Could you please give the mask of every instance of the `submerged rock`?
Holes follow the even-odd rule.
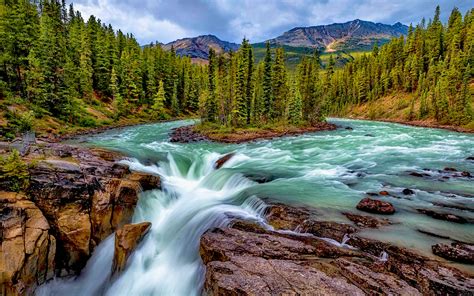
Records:
[[[454,214],[442,212],[437,212],[433,210],[427,209],[417,209],[417,211],[421,213],[431,217],[435,219],[448,221],[451,222],[463,224],[468,223],[472,223],[472,221],[460,216]]]
[[[112,274],[123,271],[126,265],[127,260],[132,253],[151,227],[151,222],[143,222],[136,224],[128,224],[124,225],[121,229],[117,230],[115,234],[115,244],[113,261],[112,270]]]
[[[255,172],[253,173],[244,173],[244,176],[249,179],[257,183],[261,184],[270,182],[276,179],[277,179],[277,177],[273,175],[268,173],[259,172]]]
[[[350,220],[360,227],[377,228],[383,226],[393,224],[387,219],[379,219],[374,217],[362,215],[359,215],[346,212],[342,214],[344,215]]]
[[[215,169],[219,169],[228,161],[236,154],[234,153],[228,153],[220,158],[215,162],[214,167]]]
[[[387,191],[381,191],[380,190],[379,195],[385,196],[389,196],[391,194]]]
[[[409,175],[416,177],[429,177],[430,175],[426,173],[412,172],[410,172]]]
[[[405,195],[413,195],[415,192],[411,189],[406,188],[404,189],[403,189],[402,193]]]
[[[446,235],[440,234],[442,233],[436,232],[436,233],[430,230],[418,228],[417,231],[424,234],[435,237],[445,239],[450,239],[450,237]]]
[[[366,197],[359,202],[356,207],[360,210],[372,213],[383,214],[391,214],[395,213],[395,209],[391,203],[378,200],[375,200],[368,197]]]
[[[434,254],[449,260],[467,264],[474,264],[474,245],[470,244],[455,242],[450,245],[441,243],[432,246],[432,250]]]

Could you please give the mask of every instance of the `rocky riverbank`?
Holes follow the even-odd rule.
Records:
[[[242,221],[235,221],[232,226],[208,231],[201,239],[200,250],[201,257],[206,267],[204,293],[211,295],[317,295],[374,295],[470,295],[474,289],[474,278],[472,274],[468,274],[408,249],[365,238],[357,233],[365,226],[359,221],[371,221],[368,227],[383,227],[387,221],[352,213],[351,218],[360,222],[355,225],[317,220],[318,214],[316,209],[298,208],[277,204],[269,207],[266,218],[270,227]],[[473,255],[472,245],[463,247],[465,254]]]
[[[216,130],[200,130],[195,127],[197,126],[187,126],[175,128],[170,135],[170,142],[186,143],[206,140],[211,141],[225,143],[232,143],[236,144],[265,139],[270,139],[287,136],[291,136],[314,132],[323,131],[334,130],[338,127],[332,123],[322,122],[315,125],[306,127],[291,127],[268,129],[239,129],[224,132]]]
[[[158,176],[129,171],[127,166],[115,162],[123,157],[119,154],[99,149],[90,149],[55,143],[44,143],[31,145],[22,160],[29,164],[29,186],[21,193],[8,192],[8,184],[0,184],[0,205],[2,232],[1,241],[1,275],[0,282],[2,295],[18,295],[31,294],[35,287],[56,276],[64,276],[75,275],[83,268],[95,247],[106,237],[130,221],[140,192],[144,189],[160,188],[160,180]],[[5,143],[1,144],[2,153],[6,154],[10,146]]]

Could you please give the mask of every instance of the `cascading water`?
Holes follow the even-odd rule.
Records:
[[[152,227],[140,247],[129,260],[126,270],[117,278],[111,281],[111,266],[113,250],[113,236],[106,239],[97,249],[80,277],[76,280],[62,281],[54,281],[38,289],[37,294],[42,295],[95,295],[99,294],[112,295],[199,295],[203,279],[203,268],[198,252],[200,236],[207,230],[214,227],[224,226],[229,223],[230,217],[234,217],[261,222],[265,204],[254,196],[246,196],[242,191],[254,183],[238,174],[223,170],[214,170],[213,165],[220,155],[216,153],[211,153],[202,158],[197,157],[190,166],[179,162],[169,153],[167,162],[162,162],[157,166],[145,166],[134,159],[124,161],[134,170],[158,174],[162,177],[162,190],[154,190],[142,193],[132,222],[148,221],[152,223]]]
[[[204,272],[199,256],[199,238],[207,229],[228,224],[232,217],[255,220],[263,224],[262,215],[266,205],[258,198],[266,198],[272,201],[317,207],[321,219],[350,223],[341,213],[355,211],[356,203],[369,192],[390,191],[395,197],[384,197],[396,207],[397,212],[390,218],[394,223],[379,230],[371,229],[360,233],[369,237],[416,249],[431,256],[431,245],[448,241],[423,234],[420,230],[447,236],[459,241],[474,242],[474,228],[472,224],[459,224],[436,220],[418,213],[417,208],[445,210],[470,219],[474,219],[472,178],[445,178],[443,167],[454,167],[460,171],[474,172],[474,162],[467,161],[467,157],[474,156],[474,136],[435,129],[424,129],[386,123],[333,119],[332,122],[342,126],[351,126],[353,130],[340,129],[332,131],[238,145],[225,145],[207,142],[184,144],[168,143],[168,134],[171,128],[193,123],[189,121],[152,124],[111,131],[88,138],[94,145],[121,151],[133,158],[124,161],[134,170],[157,174],[162,177],[162,190],[145,191],[140,198],[133,218],[133,222],[150,221],[152,228],[133,255],[129,258],[127,268],[118,278],[109,281],[113,251],[113,235],[99,245],[78,279],[51,281],[36,291],[41,295],[200,295]],[[233,151],[234,155],[219,171],[213,168],[214,163],[220,156]],[[426,172],[423,168],[429,168],[430,177],[419,178],[408,175],[410,171]],[[325,239],[341,247],[352,248],[346,238],[341,242]],[[407,196],[402,192],[409,187],[414,193]],[[379,260],[383,261],[388,258],[382,251]],[[265,184],[256,184],[253,180],[265,180]]]

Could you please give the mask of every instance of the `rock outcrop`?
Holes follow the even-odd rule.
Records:
[[[11,202],[13,193],[1,193],[1,208],[9,215],[2,215],[8,228],[2,227],[8,234],[8,239],[2,239],[2,255],[14,252],[24,253],[26,255],[7,256],[2,264],[8,266],[10,272],[2,275],[2,281],[8,286],[16,287],[17,294],[24,294],[22,286],[32,288],[50,278],[55,274],[61,276],[76,274],[84,267],[94,248],[106,237],[125,224],[129,223],[140,193],[144,189],[160,188],[160,177],[130,171],[127,166],[115,162],[121,158],[119,154],[99,149],[89,149],[56,143],[31,146],[24,160],[32,164],[30,171],[30,186],[19,201]],[[34,245],[27,250],[12,250],[22,241],[33,241]],[[35,230],[29,225],[32,213],[39,228]],[[45,268],[44,260],[48,260],[49,267]],[[33,239],[31,235],[38,235],[37,239]],[[37,252],[41,256],[32,256]],[[21,256],[30,260],[26,261]]]
[[[127,260],[132,253],[148,231],[151,226],[151,222],[141,222],[143,223],[131,224],[127,224],[122,227],[116,231],[115,236],[115,244],[113,261],[112,270],[112,274],[115,274],[121,271],[125,268]]]
[[[7,295],[29,294],[36,285],[44,282],[54,275],[54,263],[56,252],[56,240],[54,236],[50,234],[50,227],[48,222],[38,207],[24,195],[10,192],[0,192],[0,214],[1,230],[0,269],[0,294]]]
[[[454,242],[449,245],[441,243],[432,246],[433,253],[437,255],[446,259],[454,261],[463,263],[474,264],[474,244],[467,244],[458,242]]]
[[[216,168],[214,169],[219,169],[235,155],[235,153],[229,153],[221,157],[216,161],[214,167]]]
[[[391,224],[391,222],[387,219],[380,219],[370,216],[354,214],[355,213],[349,213],[345,212],[344,215],[355,224],[360,227],[375,228],[379,228],[379,227]]]
[[[379,200],[377,200],[366,197],[366,198],[362,199],[357,205],[357,209],[367,212],[371,213],[382,214],[393,214],[395,211],[395,209],[391,203]]]
[[[377,241],[359,237],[356,228],[346,224],[318,221],[313,210],[276,205],[269,208],[267,219],[278,231],[247,222],[237,221],[231,226],[207,231],[201,239],[200,254],[206,268],[204,287],[204,294],[218,295],[314,295],[315,291],[319,295],[335,294],[342,295],[389,294],[408,295],[468,295],[474,288],[474,279],[464,273],[406,249]],[[351,239],[345,244],[338,243],[342,234]],[[301,233],[280,230],[301,230]],[[332,229],[323,231],[328,225]]]

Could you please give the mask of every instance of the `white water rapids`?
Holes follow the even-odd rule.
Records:
[[[196,159],[187,171],[182,171],[170,154],[167,162],[163,162],[156,166],[144,166],[136,160],[123,161],[134,170],[143,171],[160,175],[162,179],[162,190],[145,191],[140,198],[132,222],[148,221],[152,223],[151,229],[137,251],[129,258],[126,269],[117,279],[111,280],[111,270],[114,241],[113,235],[100,244],[80,276],[74,280],[55,280],[37,290],[37,295],[200,295],[204,272],[198,250],[200,237],[207,229],[227,225],[230,221],[230,217],[238,217],[248,220],[263,221],[261,217],[265,208],[264,203],[255,197],[251,196],[247,198],[238,194],[254,183],[239,174],[231,174],[213,168],[215,162],[221,155],[212,152],[202,160]]]

